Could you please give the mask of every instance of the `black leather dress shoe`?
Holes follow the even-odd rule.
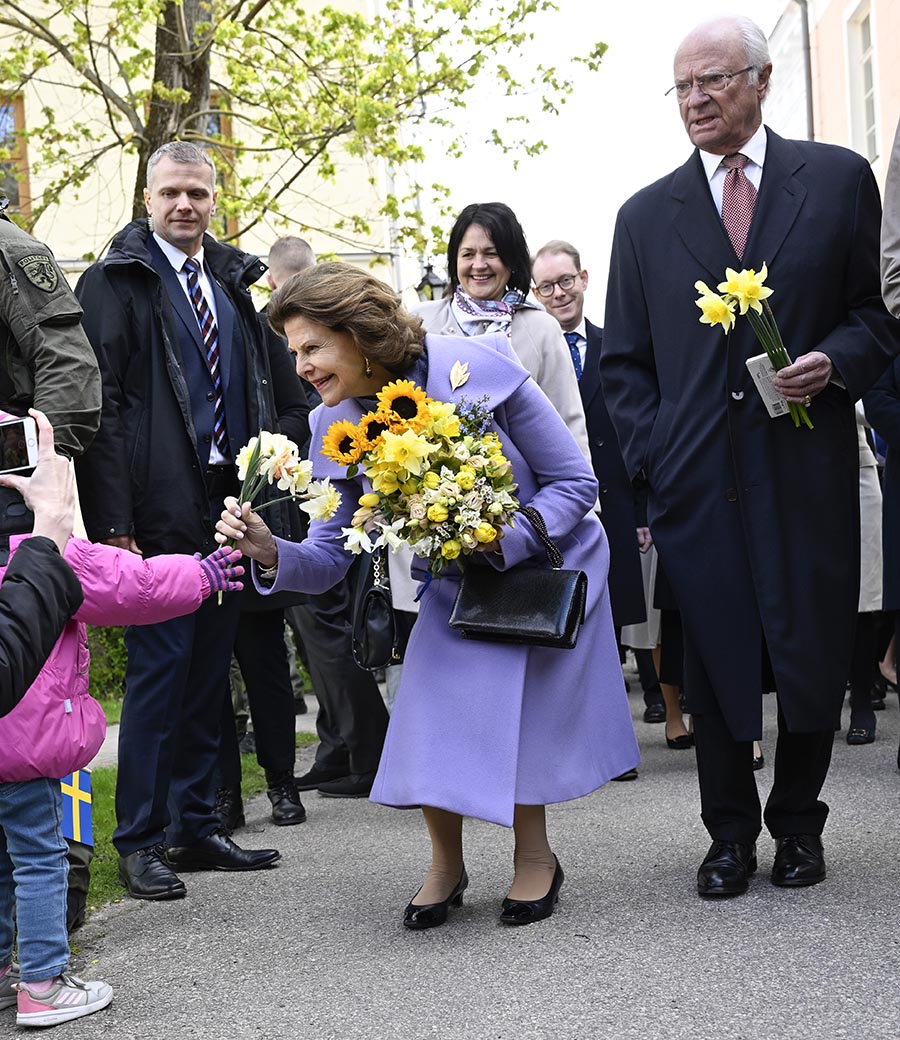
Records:
[[[362,774],[352,774],[343,778],[319,784],[317,788],[320,794],[326,797],[345,798],[357,798],[368,797],[373,785],[375,772]]]
[[[564,879],[564,874],[558,860],[554,855],[555,869],[550,888],[545,896],[537,900],[515,900],[508,898],[504,899],[501,908],[500,921],[505,924],[514,925],[527,925],[551,916],[558,901],[558,894]]]
[[[704,897],[725,897],[745,893],[749,886],[749,877],[757,870],[756,845],[714,840],[698,871],[698,893]]]
[[[300,799],[294,780],[292,770],[281,772],[266,771],[267,789],[267,794],[272,806],[272,819],[275,824],[281,826],[298,824],[306,821],[306,811]]]
[[[295,779],[295,786],[298,791],[316,790],[320,784],[345,778],[349,775],[349,769],[339,770],[322,769],[315,762],[310,770]]]
[[[118,878],[133,898],[147,900],[167,900],[183,898],[186,894],[185,884],[173,871],[164,858],[164,845],[158,844],[119,858]]]
[[[267,868],[274,865],[281,857],[281,853],[273,849],[245,850],[236,845],[229,836],[220,831],[202,838],[188,846],[174,846],[167,849],[166,854],[169,863],[178,869],[191,871],[200,870],[249,871]]]
[[[826,873],[825,861],[821,837],[817,835],[791,835],[776,839],[776,851],[771,878],[773,884],[780,887],[800,887],[814,885],[824,880]]]
[[[665,704],[651,704],[646,707],[643,714],[643,721],[646,723],[661,723],[665,722],[666,716]]]
[[[245,825],[245,816],[240,787],[219,787],[215,793],[214,811],[221,822],[223,830],[230,834],[239,828]]]
[[[422,930],[443,925],[446,921],[449,908],[459,908],[463,901],[463,893],[468,885],[468,878],[464,865],[459,881],[446,900],[437,903],[416,905],[413,901],[409,903],[404,911],[403,926],[412,930]]]

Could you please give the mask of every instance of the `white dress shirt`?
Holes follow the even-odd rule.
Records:
[[[758,191],[760,186],[767,144],[767,136],[765,127],[762,123],[755,133],[738,151],[749,159],[744,169],[744,173]],[[721,163],[724,156],[700,150],[700,155],[718,213],[721,217],[724,186],[727,170]]]

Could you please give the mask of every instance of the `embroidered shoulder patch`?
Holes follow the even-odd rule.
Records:
[[[33,254],[24,257],[17,261],[17,266],[19,266],[29,281],[37,288],[50,294],[57,288],[58,282],[57,269],[49,256],[45,254]]]

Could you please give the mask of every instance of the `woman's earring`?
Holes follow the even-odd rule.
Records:
[[[367,378],[371,378],[373,374],[370,363],[368,358],[364,356],[365,368],[365,375]]]

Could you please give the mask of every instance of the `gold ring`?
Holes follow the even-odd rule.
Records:
[[[807,407],[811,405],[811,399],[810,395],[806,395],[804,402],[805,406],[807,406]]]

